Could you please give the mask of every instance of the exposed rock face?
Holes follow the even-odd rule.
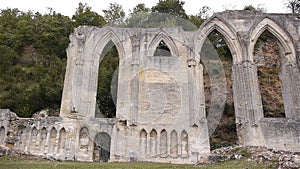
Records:
[[[215,125],[207,124],[205,112],[205,100],[203,80],[203,66],[200,62],[199,54],[205,39],[212,30],[216,30],[222,34],[227,42],[233,57],[232,76],[233,96],[238,136],[240,145],[262,146],[294,152],[300,152],[299,141],[300,86],[299,57],[300,48],[294,49],[299,45],[300,23],[297,18],[300,15],[280,14],[268,14],[245,11],[227,11],[222,13],[217,13],[208,20],[196,32],[188,32],[178,27],[166,28],[148,28],[78,27],[70,37],[71,42],[67,50],[68,58],[60,115],[59,117],[38,116],[35,118],[21,119],[8,110],[0,110],[0,144],[10,146],[37,155],[45,155],[64,160],[95,161],[145,161],[183,163],[195,163],[204,161],[210,152],[209,137],[210,132],[214,130]],[[257,75],[257,66],[254,62],[253,55],[255,44],[261,33],[268,29],[280,42],[284,56],[281,63],[283,68],[282,73],[282,92],[286,118],[271,119],[263,117],[263,108]],[[108,42],[113,42],[118,50],[120,59],[118,79],[117,110],[115,119],[95,118],[98,69],[104,48]],[[220,111],[226,100],[226,86],[221,79],[217,78],[218,85],[213,86],[212,98],[213,108],[216,112]],[[157,46],[162,40],[169,48],[168,56],[154,56]],[[215,117],[207,117],[218,119],[222,114],[221,110]],[[286,157],[282,159],[295,159]]]

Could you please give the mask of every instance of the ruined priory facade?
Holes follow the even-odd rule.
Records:
[[[276,149],[300,152],[300,71],[299,67],[300,51],[300,15],[286,14],[269,14],[246,11],[226,11],[214,15],[199,27],[198,31],[184,31],[181,27],[161,28],[150,28],[78,27],[70,37],[71,42],[67,50],[68,58],[60,113],[60,117],[20,118],[8,110],[0,110],[0,144],[5,145],[38,155],[47,155],[64,160],[95,161],[143,161],[185,163],[196,163],[202,159],[210,153],[209,135],[206,117],[203,78],[203,66],[200,62],[200,53],[206,37],[214,30],[218,31],[225,40],[232,54],[233,60],[232,74],[234,103],[239,145],[263,146]],[[256,65],[253,58],[253,51],[256,43],[261,34],[267,29],[279,42],[283,56],[281,60],[282,69],[280,73],[286,118],[264,118]],[[116,46],[119,56],[118,87],[116,109],[116,118],[109,119],[96,117],[96,100],[99,63],[105,54],[107,44],[112,42]],[[156,48],[162,41],[169,47],[171,56],[167,57],[159,56],[154,56]]]

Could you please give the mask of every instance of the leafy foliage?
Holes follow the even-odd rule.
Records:
[[[72,19],[75,20],[75,25],[73,26],[77,27],[81,25],[85,25],[102,26],[106,24],[106,23],[103,17],[97,13],[92,11],[91,12],[91,7],[87,6],[87,4],[85,4],[79,3],[79,7],[76,10],[75,15],[73,15]]]
[[[182,18],[183,19],[188,19],[188,16],[183,8],[183,6],[185,3],[184,1],[176,0],[161,0],[158,2],[156,6],[152,7],[152,12],[165,13]]]
[[[110,3],[110,5],[108,9],[107,10],[103,10],[104,14],[106,15],[104,16],[109,25],[115,26],[123,24],[125,16],[125,13],[123,9],[122,10],[122,6],[116,3]]]

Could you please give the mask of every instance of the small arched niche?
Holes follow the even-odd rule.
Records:
[[[167,136],[167,131],[164,129],[163,129],[160,134],[160,156],[162,157],[166,157],[168,154],[167,155],[168,151],[168,146],[167,139],[168,141]]]
[[[47,133],[48,133],[46,128],[44,126],[41,131],[40,138],[40,151],[43,152],[45,151],[45,146],[47,137]]]
[[[145,157],[147,152],[147,132],[145,130],[144,128],[143,131],[142,129],[139,135],[140,139],[140,155],[143,157]]]
[[[79,147],[80,151],[84,152],[88,152],[89,144],[90,141],[89,136],[89,131],[87,127],[83,127],[80,129],[79,136]]]
[[[60,153],[64,152],[65,148],[66,140],[66,132],[65,128],[62,128],[61,130],[60,128],[59,135],[58,150],[59,154]]]
[[[170,146],[170,155],[173,157],[177,157],[178,155],[178,136],[176,131],[174,129],[171,133]]]

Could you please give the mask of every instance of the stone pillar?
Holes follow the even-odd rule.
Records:
[[[188,75],[189,95],[189,116],[190,126],[199,125],[199,120],[202,120],[206,118],[205,115],[205,101],[204,88],[203,71],[203,67],[201,64],[197,64],[195,60],[191,59],[188,62],[189,71]]]
[[[138,102],[139,91],[139,81],[138,74],[139,68],[140,42],[140,38],[138,35],[134,35],[131,37],[132,43],[132,56],[131,60],[132,72],[132,76],[130,80],[132,80],[130,86],[131,84],[130,88],[132,91],[130,92],[132,105],[132,111],[131,109],[132,114],[130,118],[131,118],[132,123],[136,123],[138,119],[138,107],[139,101]]]
[[[236,119],[237,129],[239,140],[239,144],[244,145],[262,146],[264,145],[263,141],[263,137],[260,130],[259,122],[263,117],[262,103],[258,84],[257,71],[257,67],[252,63],[248,61],[240,63],[233,66],[233,89],[234,103]]]
[[[286,64],[284,65],[283,66],[283,70],[281,71],[282,91],[284,103],[285,111],[286,118],[300,118],[300,114],[299,116],[300,110],[300,74],[299,69],[296,64]]]
[[[75,92],[80,91],[78,87],[81,83],[82,79],[82,69],[83,61],[80,56],[83,51],[84,39],[84,35],[83,37],[81,30],[80,32],[80,27],[73,32],[75,33],[70,36],[70,39],[71,43],[67,49],[67,57],[68,55],[66,71],[64,82],[64,88],[62,98],[61,108],[60,112],[60,116],[67,117],[72,117],[76,115],[75,113],[78,112],[78,108],[75,102],[79,101],[79,93]]]

